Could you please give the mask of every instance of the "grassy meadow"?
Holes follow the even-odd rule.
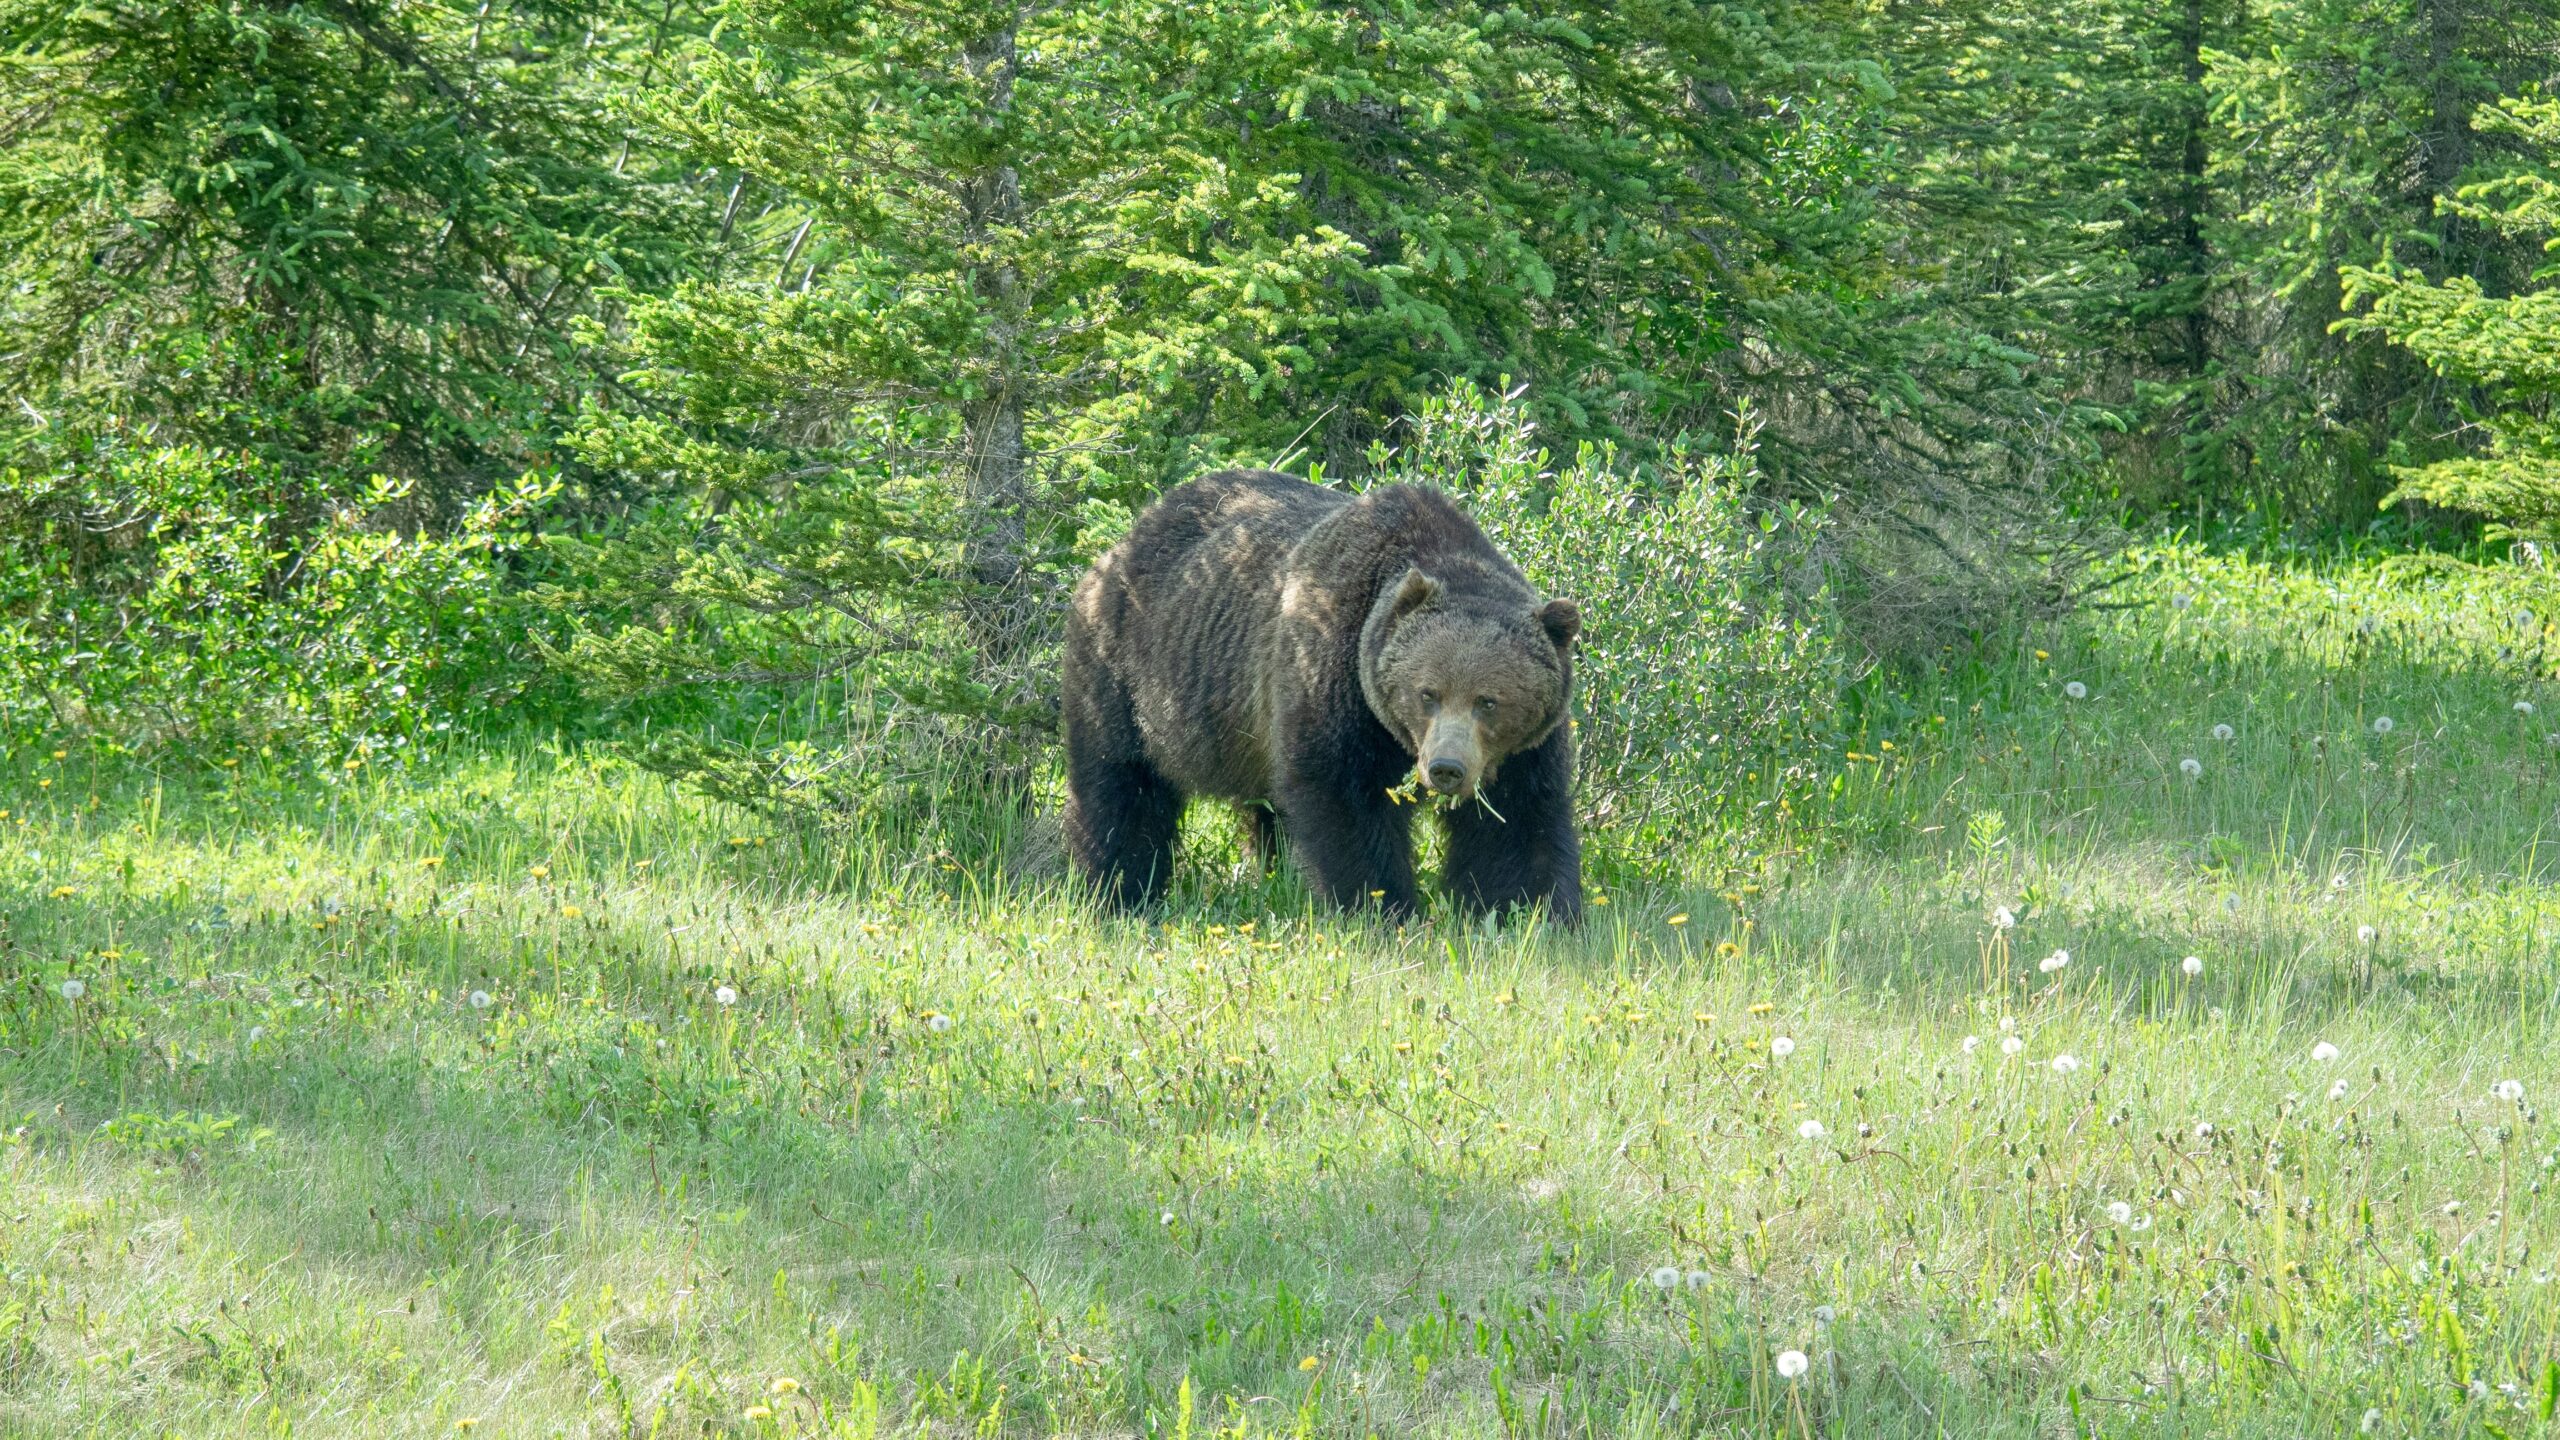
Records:
[[[779,833],[597,755],[527,743],[317,781],[274,757],[170,774],[40,752],[0,775],[0,1426],[6,1436],[2039,1436],[2548,1434],[2560,1380],[2560,1208],[2538,1106],[2560,1095],[2560,891],[2548,842],[2560,786],[2559,630],[2492,577],[2397,562],[2267,563],[2161,548],[2109,607],[1988,660],[1861,690],[1835,785],[1693,855],[1694,887],[1607,875],[1581,935],[1433,923],[1401,933],[1310,912],[1287,880],[1239,880],[1224,818],[1201,810],[1178,904],[1158,925],[1101,921],[1070,902],[1039,828],[933,854]]]

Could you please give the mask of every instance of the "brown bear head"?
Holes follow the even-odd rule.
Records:
[[[1417,567],[1382,592],[1364,630],[1361,684],[1373,712],[1416,757],[1416,776],[1432,790],[1459,799],[1473,797],[1505,758],[1540,744],[1566,719],[1570,679],[1570,653],[1581,626],[1580,612],[1571,600],[1539,601],[1517,582],[1454,590]]]

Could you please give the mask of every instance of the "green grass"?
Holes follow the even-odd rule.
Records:
[[[2560,787],[2544,632],[2489,578],[2365,567],[2294,571],[2162,550],[2127,599],[1996,663],[1865,691],[1838,788],[1746,840],[1701,841],[1702,889],[1616,885],[1579,938],[1437,924],[1402,935],[1306,913],[1287,884],[1233,884],[1212,840],[1163,926],[1098,922],[1062,900],[1036,834],[1011,842],[1012,866],[773,837],[617,764],[528,746],[321,785],[257,768],[191,781],[36,757],[0,793],[0,1433],[15,1435],[695,1435],[2310,1435],[2542,1434],[2560,1376],[2560,1220],[2549,1203],[2559,896],[2542,842]]]

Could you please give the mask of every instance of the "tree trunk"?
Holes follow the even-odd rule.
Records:
[[[2426,28],[2429,99],[2428,125],[2424,145],[2424,171],[2430,208],[2451,197],[2470,158],[2470,106],[2461,82],[2460,68],[2464,29],[2463,0],[2424,0],[2421,12]],[[2437,208],[2433,216],[2442,248],[2442,273],[2447,277],[2465,272],[2469,267],[2457,250],[2459,220]]]
[[[2212,267],[2202,225],[2207,202],[2208,134],[2203,51],[2204,29],[2204,0],[2185,0],[2178,37],[2184,91],[2181,96],[2183,130],[2178,199],[2177,240],[2183,263],[2198,283],[2198,292],[2183,319],[2183,377],[2194,383],[2205,377],[2209,361],[2205,295]]]
[[[977,603],[974,625],[991,658],[1002,659],[1022,642],[1027,601],[1029,475],[1025,436],[1025,377],[1020,350],[1022,296],[1020,274],[1008,253],[1025,215],[1017,169],[1000,163],[961,181],[969,282],[986,321],[986,348],[977,371],[981,392],[963,407],[967,433],[967,493],[974,528],[964,557],[971,576],[984,590]],[[995,30],[965,46],[962,60],[969,74],[985,86],[982,115],[989,126],[1004,124],[1014,101],[1018,13],[1009,13]]]

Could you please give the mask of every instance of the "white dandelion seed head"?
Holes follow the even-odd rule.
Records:
[[[2107,1205],[2106,1212],[2112,1222],[2120,1225],[2129,1224],[2133,1217],[2133,1210],[2129,1202],[2117,1201]]]
[[[1807,1373],[1810,1363],[1808,1357],[1799,1350],[1790,1349],[1781,1352],[1776,1358],[1775,1365],[1779,1376],[1791,1382],[1797,1380]]]
[[[2395,722],[2389,715],[2379,715],[2372,722],[2372,732],[2377,735],[2389,735],[2395,728]]]
[[[2377,633],[2380,624],[2375,617],[2365,616],[2359,620],[2357,627],[2359,633],[2369,637]]]
[[[2350,883],[2347,876],[2342,872],[2334,874],[2330,883],[2332,891],[2342,893],[2348,890]]]
[[[2132,1221],[2129,1228],[2136,1233],[2148,1230],[2154,1222],[2150,1216],[2145,1215],[2137,1218]]]
[[[2238,894],[2235,892],[2224,895],[2223,907],[2226,913],[2235,914],[2241,909],[2241,902]]]
[[[2065,684],[2063,688],[2066,696],[2071,699],[2078,700],[2086,698],[2088,691],[2086,686],[2082,681],[2074,680]]]
[[[2383,1418],[2383,1412],[2376,1406],[2365,1411],[2360,1421],[2359,1432],[2365,1434],[2373,1434],[2379,1431]]]
[[[927,1028],[935,1033],[944,1033],[950,1031],[956,1023],[950,1015],[933,1011],[926,1019]]]
[[[2441,1206],[2441,1213],[2450,1216],[2457,1216],[2463,1211],[2463,1203],[2459,1200],[2449,1200]]]
[[[2524,1095],[2524,1088],[2518,1079],[2502,1079],[2493,1086],[2493,1095],[2500,1100],[2511,1102],[2521,1102]]]
[[[1690,1291],[1704,1290],[1713,1280],[1710,1272],[1700,1269],[1690,1269],[1683,1275],[1683,1282]]]
[[[480,1010],[486,1010],[494,1004],[494,998],[488,991],[475,989],[468,995],[468,1002],[473,1009]]]
[[[1819,1140],[1827,1134],[1826,1128],[1819,1120],[1807,1119],[1796,1128],[1800,1138],[1808,1141]]]
[[[2234,727],[2227,723],[2216,723],[2211,730],[2211,737],[2217,741],[2227,742],[2233,740],[2237,734]]]
[[[2007,905],[1995,907],[1992,917],[1992,923],[1995,929],[2006,930],[2014,927],[2016,920],[2014,913]]]
[[[1792,1054],[1797,1046],[1790,1037],[1782,1036],[1774,1037],[1770,1042],[1770,1052],[1774,1058],[1784,1058]]]
[[[2183,973],[2189,977],[2196,977],[2201,975],[2204,969],[2204,963],[2199,955],[2188,955],[2182,961],[2180,967]]]
[[[2014,1016],[2004,1016],[2000,1019],[1998,1028],[2004,1033],[2013,1032],[2017,1026]]]
[[[2176,592],[2170,599],[2172,610],[2183,611],[2191,607],[2194,603],[2194,596],[2186,592]]]
[[[60,995],[65,1001],[76,1002],[84,998],[87,991],[86,983],[76,978],[68,978],[59,983],[57,988]]]
[[[2004,1056],[2014,1057],[2023,1051],[2026,1045],[2022,1038],[2015,1035],[2010,1035],[2003,1038],[2001,1045],[2001,1050]]]
[[[2039,962],[2039,970],[2048,974],[2056,972],[2066,967],[2070,962],[2070,954],[2068,950],[2058,948]]]
[[[1969,1055],[1977,1051],[1981,1043],[1980,1037],[1975,1035],[1968,1035],[1961,1041],[1961,1048],[1962,1052]]]
[[[1681,1269],[1676,1266],[1665,1265],[1653,1269],[1650,1274],[1650,1281],[1657,1289],[1667,1292],[1677,1288],[1681,1284],[1683,1276]]]
[[[739,996],[737,989],[730,985],[724,984],[717,987],[713,994],[714,1002],[724,1007],[731,1006],[737,1003]]]
[[[2369,923],[2358,926],[2357,937],[2359,943],[2370,946],[2378,940],[2378,929]]]
[[[1161,1226],[1170,1227],[1177,1223],[1178,1218],[1175,1213],[1169,1210],[1163,1210],[1159,1216],[1159,1222]]]
[[[2342,1101],[2347,1097],[2350,1088],[2349,1083],[2346,1079],[2342,1078],[2333,1082],[2327,1093],[2330,1101],[2335,1102]]]
[[[264,1026],[252,1026],[247,1035],[248,1044],[254,1045],[263,1039],[266,1032]]]
[[[2310,1052],[2312,1061],[2325,1062],[2337,1060],[2341,1053],[2338,1047],[2332,1043],[2324,1040],[2314,1044]]]
[[[2179,770],[2188,781],[2200,780],[2204,768],[2201,761],[2193,756],[2180,759]]]
[[[2051,1068],[2057,1075],[2068,1075],[2080,1069],[2081,1063],[2074,1055],[2066,1053],[2055,1056],[2050,1063]]]
[[[2216,1131],[2214,1126],[2210,1121],[2199,1121],[2194,1128],[2194,1135],[2200,1139],[2210,1139]]]
[[[2535,707],[2530,700],[2519,700],[2514,703],[2513,708],[2514,712],[2521,716],[2530,716],[2535,713]]]
[[[2515,614],[2514,619],[2518,628],[2528,630],[2534,630],[2539,628],[2538,619],[2534,612],[2528,609],[2519,609]]]
[[[1836,1319],[1836,1310],[1833,1306],[1826,1304],[1815,1307],[1813,1317],[1818,1327],[1829,1327]]]

